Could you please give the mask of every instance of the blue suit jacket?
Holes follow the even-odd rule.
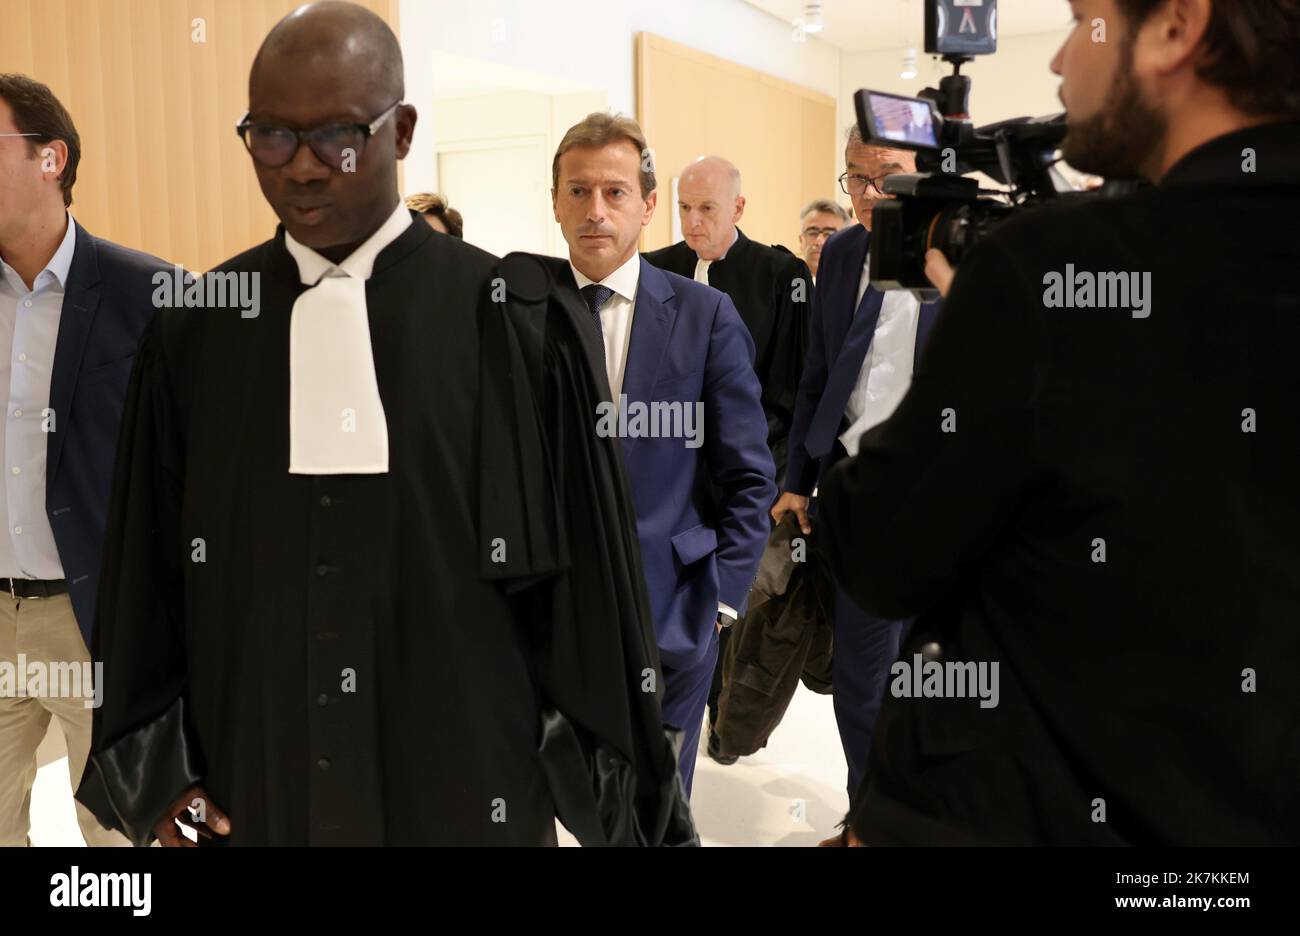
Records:
[[[635,507],[645,575],[662,663],[680,672],[701,662],[713,641],[719,601],[743,612],[770,529],[769,510],[775,495],[775,467],[767,443],[767,422],[761,404],[761,388],[753,367],[755,344],[729,297],[715,289],[657,268],[642,258],[622,392],[629,404],[680,401],[684,406],[703,403],[702,446],[689,449],[682,438],[620,438]],[[568,261],[562,261],[562,282],[573,283]]]
[[[67,280],[51,374],[50,405],[56,418],[47,442],[46,507],[77,622],[87,647],[91,647],[101,549],[109,501],[119,424],[135,353],[141,334],[154,313],[152,276],[160,272],[172,275],[173,267],[158,259],[91,236],[80,224],[76,226],[75,249]]]
[[[822,252],[810,320],[809,344],[796,402],[789,442],[789,463],[784,490],[806,496],[811,494],[822,471],[828,466],[834,453],[810,453],[806,445],[810,426],[817,420],[832,419],[838,424],[847,400],[823,398],[826,387],[838,375],[838,386],[850,385],[860,371],[869,345],[865,345],[847,354],[842,354],[857,307],[857,293],[868,251],[870,233],[862,224],[855,224],[833,235],[825,244]],[[940,304],[930,301],[920,305],[914,356],[919,358]]]

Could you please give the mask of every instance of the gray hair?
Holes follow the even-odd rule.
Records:
[[[847,211],[835,201],[827,199],[815,199],[806,206],[800,214],[800,223],[809,215],[816,212],[821,212],[833,214],[839,218],[841,222],[847,224],[850,219]]]

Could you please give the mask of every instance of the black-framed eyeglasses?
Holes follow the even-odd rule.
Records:
[[[807,240],[811,241],[820,238],[828,238],[839,231],[840,228],[823,227],[821,228],[811,226],[802,230],[801,234]]]
[[[280,125],[250,122],[248,113],[235,128],[254,160],[268,168],[280,168],[292,161],[300,146],[305,143],[321,162],[333,169],[341,169],[350,152],[357,159],[364,151],[366,143],[403,102],[399,100],[369,123],[344,123],[323,125],[305,130],[297,130]]]
[[[861,194],[869,187],[879,195],[884,196],[886,195],[880,187],[880,183],[886,178],[896,173],[885,173],[874,178],[844,172],[838,179],[842,191],[846,194],[851,196]]]

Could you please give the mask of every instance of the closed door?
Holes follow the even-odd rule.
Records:
[[[549,159],[541,142],[501,146],[485,144],[482,148],[443,150],[438,157],[440,187],[450,204],[463,215],[465,240],[500,257],[515,250],[546,254],[548,226],[553,223],[550,202]]]

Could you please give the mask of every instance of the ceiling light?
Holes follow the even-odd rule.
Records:
[[[900,73],[900,77],[907,80],[914,79],[918,76],[917,61],[917,49],[914,47],[909,47],[904,52],[902,69]]]
[[[802,28],[805,33],[818,33],[823,30],[822,9],[822,3],[817,0],[805,3]]]

